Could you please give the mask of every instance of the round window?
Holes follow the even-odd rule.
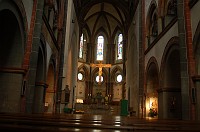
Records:
[[[122,82],[122,75],[119,74],[119,76],[118,74],[116,79],[118,83]]]
[[[98,74],[96,77],[96,82],[99,82],[97,83],[102,82],[103,82],[103,76],[99,76],[101,77],[99,78]]]
[[[83,79],[83,74],[82,73],[78,73],[78,80],[82,81]]]

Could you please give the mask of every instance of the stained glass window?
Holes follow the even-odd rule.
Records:
[[[117,53],[117,58],[118,60],[122,59],[123,47],[123,38],[122,34],[119,34],[118,36],[118,40],[117,45],[118,43],[117,48],[118,52]]]
[[[79,58],[83,58],[83,46],[84,40],[83,39],[83,35],[82,33],[80,40],[79,55]]]
[[[103,36],[99,36],[97,40],[97,60],[103,60],[103,53],[104,41],[104,37]]]

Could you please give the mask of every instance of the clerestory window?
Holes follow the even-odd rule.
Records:
[[[121,34],[118,35],[117,46],[117,60],[121,60],[123,55],[123,35]]]
[[[97,41],[97,58],[95,58],[99,61],[102,61],[103,59],[103,55],[104,51],[103,53],[104,49],[104,37],[102,36],[98,36]]]

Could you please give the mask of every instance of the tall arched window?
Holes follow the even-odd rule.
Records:
[[[121,34],[118,35],[117,46],[117,60],[121,60],[122,59],[123,49],[123,35]]]
[[[150,7],[148,14],[147,21],[147,26],[148,30],[147,33],[148,33],[147,38],[147,43],[148,45],[146,46],[149,46],[155,39],[158,35],[158,17],[157,8],[156,4],[152,4]]]
[[[79,54],[79,58],[83,58],[83,47],[84,39],[84,35],[82,33],[80,40]]]
[[[164,21],[165,19],[164,24],[165,28],[167,25],[171,23],[174,18],[177,17],[177,0],[168,0],[167,2],[166,0],[165,6],[166,10],[165,8],[165,13],[166,15],[164,17]]]
[[[103,60],[103,53],[104,41],[104,37],[102,36],[98,36],[97,41],[97,60],[101,60],[99,61]]]
[[[177,14],[177,0],[170,0],[168,4],[167,11],[167,15],[172,15],[176,16]]]

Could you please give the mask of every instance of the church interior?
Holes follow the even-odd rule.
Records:
[[[4,130],[45,131],[83,131],[96,130],[110,131],[114,130],[123,131],[127,130],[132,131],[178,131],[182,132],[191,131],[200,131],[200,34],[200,15],[199,14],[200,0],[0,0],[0,119],[0,129]],[[100,121],[97,127],[95,121]],[[76,125],[76,129],[71,126]]]

